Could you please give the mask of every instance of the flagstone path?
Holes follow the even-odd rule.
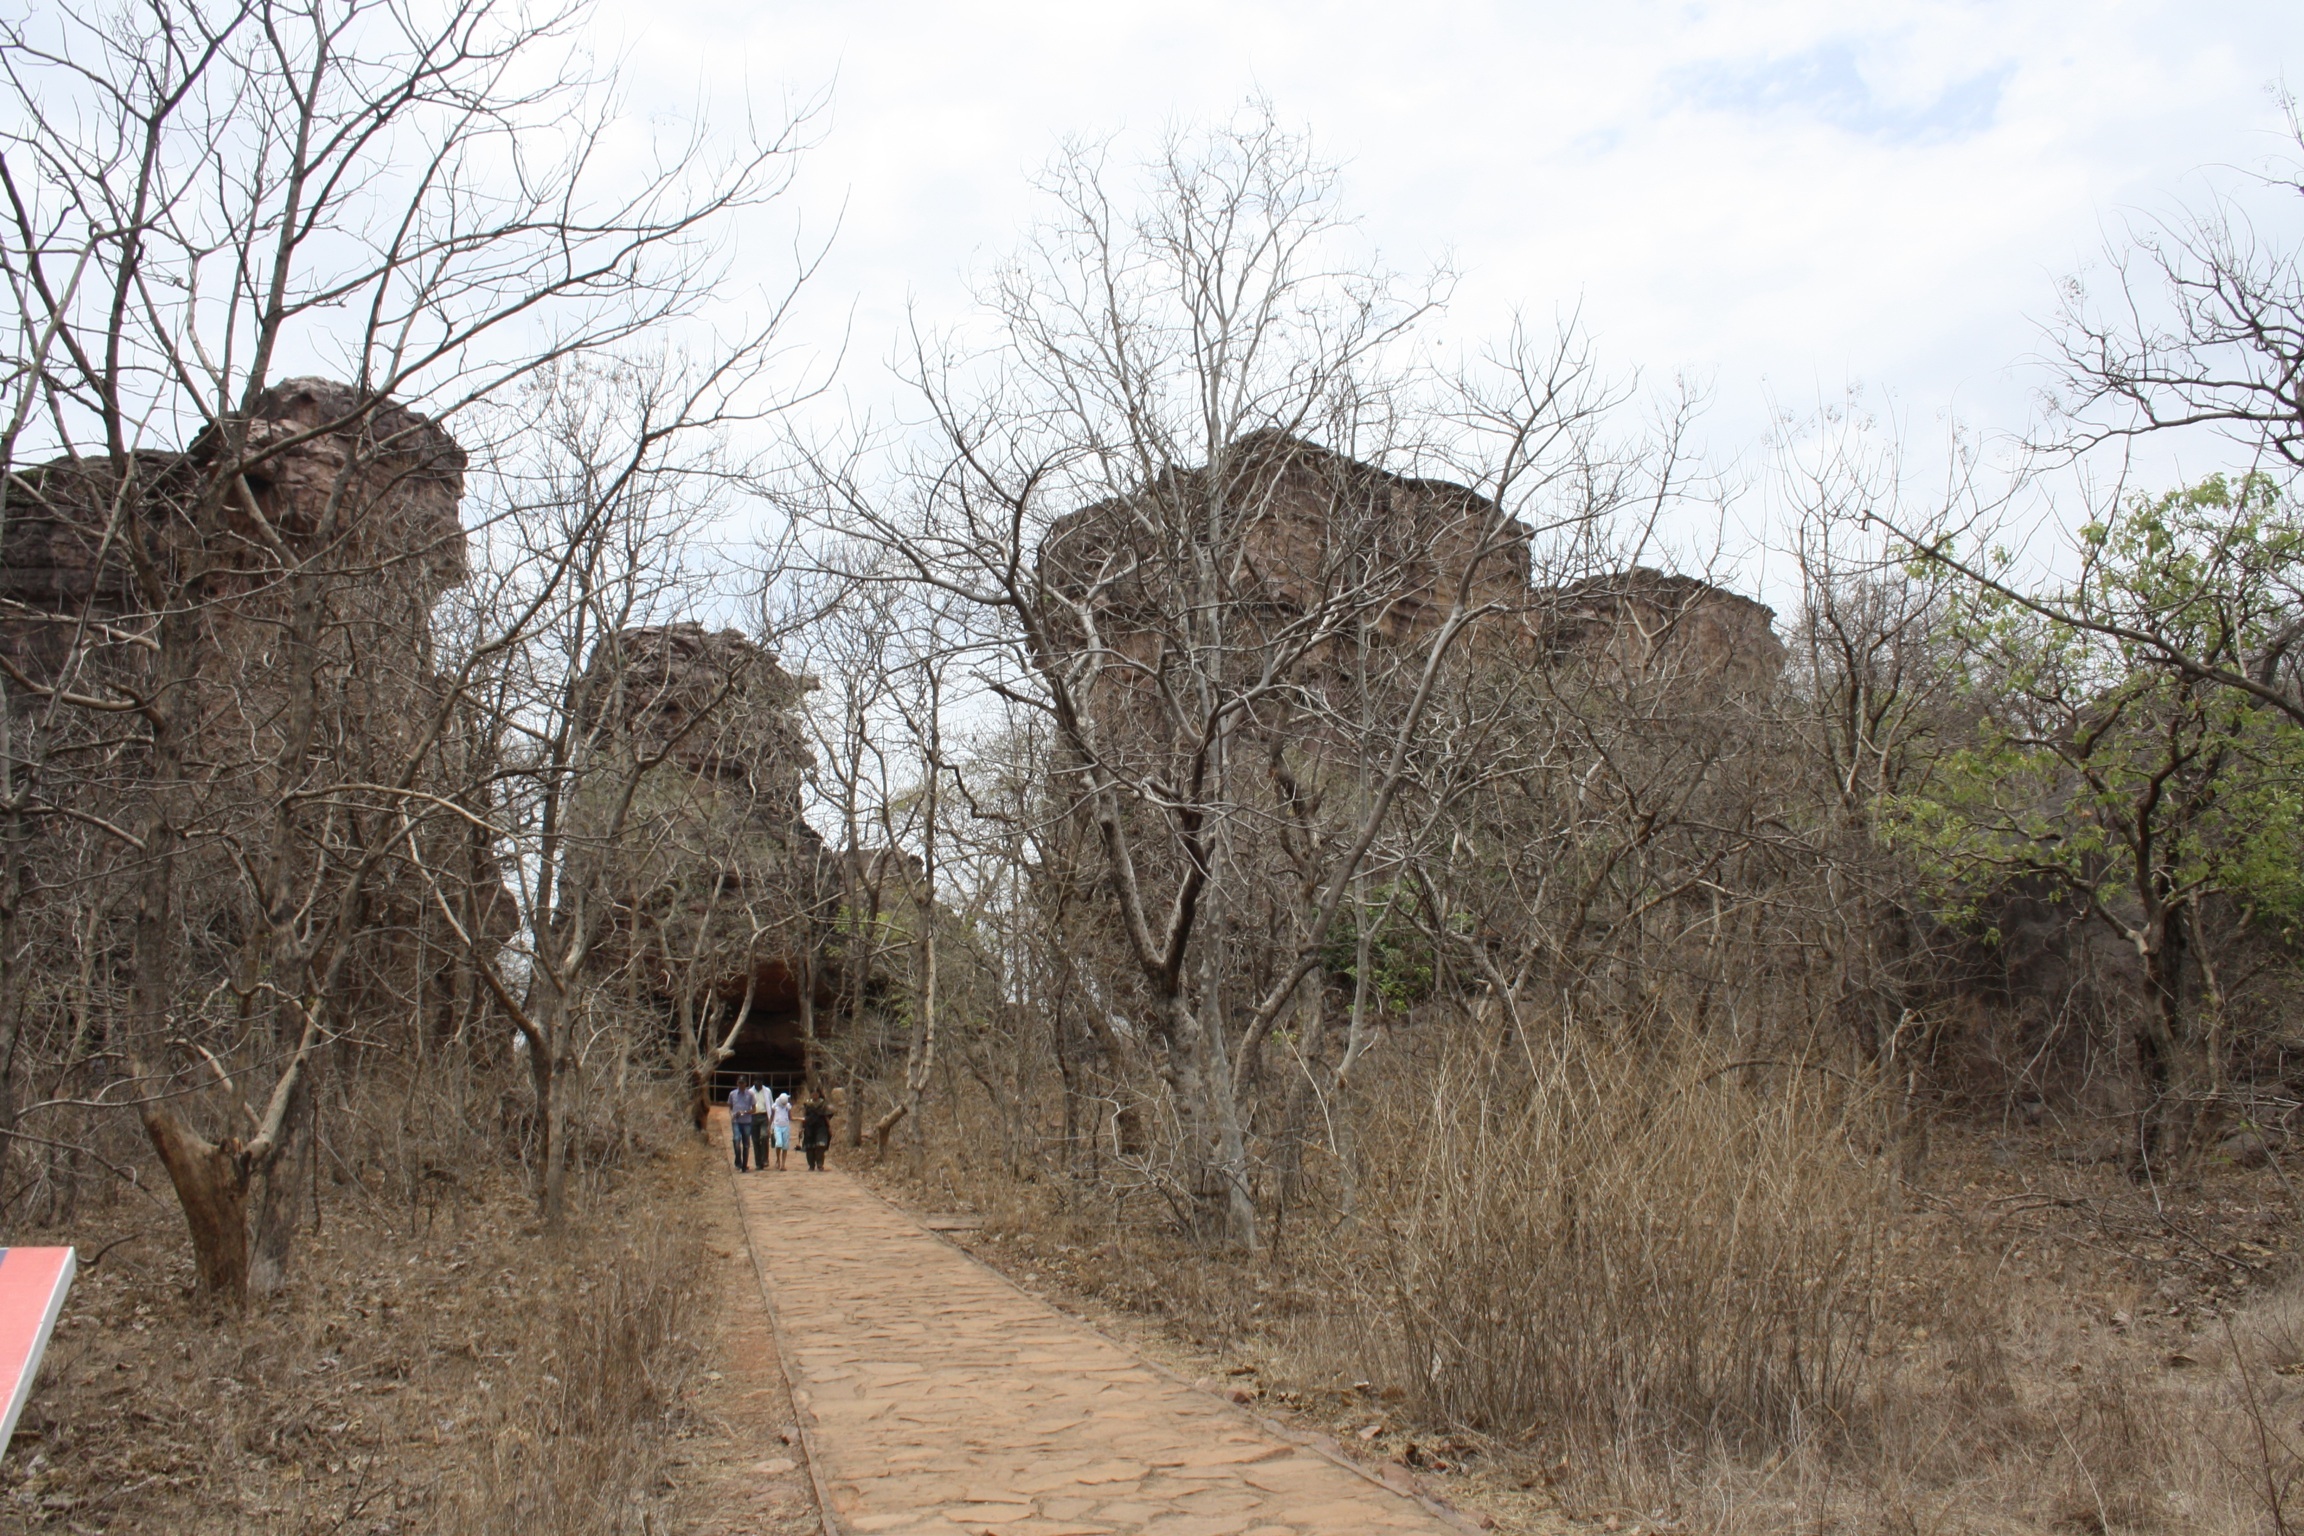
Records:
[[[1093,1330],[1020,1291],[841,1173],[807,1174],[794,1154],[791,1171],[738,1176],[739,1206],[762,1266],[816,1478],[837,1530],[859,1536],[992,1533],[996,1536],[1386,1536],[1457,1531],[1417,1502],[1276,1433],[1245,1413],[1156,1369]]]

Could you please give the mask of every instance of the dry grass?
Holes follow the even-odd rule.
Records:
[[[2293,1277],[2294,1219],[2274,1173],[2207,1164],[2186,1185],[2140,1188],[2084,1152],[2108,1127],[1936,1128],[1932,1159],[1915,1169],[1859,1087],[1827,1071],[1720,1069],[1698,1053],[1592,1043],[1516,1069],[1473,1055],[1403,1058],[1359,1116],[1367,1162],[1355,1220],[1293,1221],[1288,1248],[1249,1257],[1193,1246],[1151,1210],[1051,1180],[1010,1181],[962,1135],[935,1136],[916,1176],[904,1156],[888,1161],[917,1204],[985,1213],[979,1251],[1029,1285],[1137,1337],[1187,1371],[1251,1387],[1261,1406],[1418,1469],[1433,1489],[1510,1533],[1613,1520],[1617,1532],[1801,1533],[2281,1536],[2304,1527],[2304,1281]],[[948,1101],[937,1120],[980,1124],[972,1105]]]
[[[1872,1341],[1897,1293],[1885,1233],[1893,1196],[1879,1162],[1857,1150],[1863,1101],[1826,1073],[1720,1069],[1717,1059],[1565,1040],[1530,1056],[1447,1052],[1409,1095],[1389,1095],[1368,1120],[1387,1154],[1366,1173],[1363,1206],[1313,1253],[1339,1299],[1369,1322],[1337,1369],[1400,1383],[1430,1417],[1474,1429],[1518,1435],[1543,1424],[1582,1446],[1654,1444],[1663,1455],[1712,1441],[1766,1451],[1851,1417],[1871,1381]]]
[[[666,1110],[660,1134],[636,1137],[590,1165],[570,1237],[556,1247],[538,1231],[516,1160],[481,1142],[453,1105],[439,1116],[386,1105],[368,1118],[388,1133],[337,1122],[323,1165],[322,1231],[307,1241],[290,1295],[241,1319],[218,1320],[195,1304],[181,1218],[164,1202],[132,1196],[89,1210],[69,1230],[18,1237],[80,1243],[85,1254],[129,1236],[75,1286],[35,1399],[0,1471],[0,1529],[209,1533],[646,1533],[672,1528],[680,1505],[663,1474],[682,1437],[695,1432],[692,1375],[715,1339],[717,1295],[700,1262],[697,1215],[717,1165]]]
[[[693,1282],[705,1266],[696,1236],[641,1220],[628,1238],[603,1237],[575,1259],[563,1261],[537,1290],[533,1327],[512,1371],[474,1417],[444,1489],[438,1528],[481,1536],[527,1536],[540,1529],[580,1536],[645,1536],[666,1526],[659,1481],[697,1354],[687,1343],[703,1336],[708,1298]]]

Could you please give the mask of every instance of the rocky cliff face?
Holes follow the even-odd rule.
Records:
[[[787,674],[773,656],[736,631],[679,623],[628,629],[603,642],[587,663],[593,707],[623,751],[664,759],[645,783],[645,810],[652,824],[634,861],[617,879],[611,928],[593,952],[597,972],[629,974],[656,1004],[714,1043],[741,1009],[745,1025],[723,1070],[785,1079],[802,1072],[806,1013],[820,984],[820,901],[826,855],[821,840],[802,816],[802,778],[812,758],[796,709],[809,681]]]
[[[466,455],[432,420],[395,403],[366,401],[351,387],[317,379],[293,379],[266,391],[248,417],[231,425],[241,435],[246,495],[217,482],[226,433],[211,428],[181,452],[136,452],[124,462],[73,456],[20,472],[11,483],[0,538],[0,611],[15,628],[74,617],[92,600],[95,617],[118,618],[143,604],[121,541],[129,531],[145,534],[147,547],[188,567],[197,554],[209,591],[171,595],[214,597],[278,564],[274,534],[293,560],[328,554],[346,563],[413,570],[435,594],[462,581],[467,568],[460,512]]]
[[[1580,662],[1619,686],[1699,685],[1733,694],[1761,693],[1774,684],[1785,666],[1785,648],[1773,630],[1773,611],[1766,606],[1695,578],[1636,567],[1535,594],[1528,611],[1527,630],[1538,652],[1554,660]]]
[[[1319,610],[1342,612],[1396,640],[1427,632],[1446,612],[1468,567],[1474,603],[1515,601],[1529,589],[1527,528],[1499,515],[1493,503],[1459,484],[1396,475],[1285,434],[1264,431],[1241,438],[1224,464],[1166,471],[1137,493],[1088,506],[1055,522],[1039,551],[1043,577],[1059,592],[1091,602],[1120,636],[1156,631],[1174,614],[1218,595],[1245,623],[1284,628]]]
[[[431,603],[465,579],[464,452],[440,424],[408,408],[323,379],[290,379],[265,392],[247,414],[210,426],[180,450],[139,452],[118,460],[71,457],[12,474],[0,514],[0,656],[13,670],[10,706],[37,710],[41,684],[68,679],[77,694],[169,702],[179,752],[199,770],[172,785],[181,816],[210,834],[184,849],[182,901],[203,938],[200,964],[214,962],[252,931],[246,889],[221,851],[243,829],[272,823],[280,785],[390,779],[403,769],[440,697],[427,636]],[[133,826],[154,792],[145,739],[117,724],[137,715],[69,710],[41,719],[41,792],[67,808]],[[445,963],[416,939],[433,909],[429,890],[395,873],[369,879],[362,897],[357,985]],[[477,932],[499,942],[511,931],[513,905],[488,842],[462,832],[432,837],[426,855]],[[309,616],[295,678],[311,680],[319,719],[308,731],[291,729],[291,663],[282,642],[293,610]],[[49,837],[30,850],[36,861],[70,858],[69,840]],[[398,1007],[384,982],[376,1006]]]
[[[460,518],[467,456],[446,430],[424,415],[323,379],[291,379],[266,392],[250,413],[202,433],[180,451],[139,453],[121,463],[69,457],[15,475],[0,524],[0,655],[38,683],[70,666],[83,687],[144,688],[162,610],[195,616],[194,756],[232,764],[255,796],[278,765],[279,636],[293,573],[315,574],[328,619],[322,665],[330,772],[382,778],[439,700],[425,636],[433,601],[467,579],[466,535]],[[587,709],[628,751],[666,758],[647,783],[656,834],[613,893],[616,929],[596,958],[668,1009],[683,990],[709,1012],[755,999],[747,1046],[759,1071],[796,1039],[802,980],[813,976],[814,935],[807,921],[823,849],[800,815],[808,744],[794,711],[805,685],[737,632],[681,623],[623,630],[587,658]],[[502,943],[517,917],[488,839],[464,835],[428,851],[434,877],[457,881],[479,931]],[[400,975],[414,934],[434,917],[426,890],[381,878],[368,888],[369,936],[380,968]],[[132,749],[107,779],[84,787],[114,809],[147,792]],[[229,941],[236,918],[223,894],[208,929]],[[217,815],[256,815],[262,808],[234,801]]]
[[[756,814],[788,821],[799,818],[802,776],[812,760],[808,739],[793,712],[811,682],[786,673],[774,657],[734,629],[710,631],[695,622],[626,629],[596,649],[588,664],[600,713],[643,752],[669,754],[669,763],[692,777],[743,789],[757,805]]]
[[[1553,589],[1533,585],[1528,529],[1467,486],[1393,474],[1282,433],[1244,436],[1223,465],[1167,470],[1133,495],[1102,501],[1056,521],[1039,551],[1042,577],[1059,594],[1092,609],[1111,647],[1147,667],[1156,666],[1176,619],[1214,596],[1227,605],[1247,643],[1259,627],[1276,635],[1326,606],[1398,643],[1428,636],[1441,622],[1469,570],[1468,600],[1503,614],[1515,637],[1504,643],[1530,660],[1590,666],[1614,685],[1695,683],[1736,692],[1765,690],[1781,673],[1785,657],[1769,608],[1706,582],[1638,567]]]
[[[435,421],[387,400],[362,413],[360,395],[347,385],[301,377],[265,392],[248,423],[245,451],[252,464],[246,476],[258,510],[292,549],[309,553],[332,525],[348,558],[411,571],[429,592],[437,594],[466,580],[466,540],[460,512],[467,458],[460,446]],[[241,511],[234,532],[253,535],[255,519]],[[190,449],[195,461],[211,449],[204,438]]]

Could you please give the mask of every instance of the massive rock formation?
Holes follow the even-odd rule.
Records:
[[[283,561],[323,559],[349,577],[363,568],[404,581],[429,598],[463,581],[467,568],[460,509],[467,456],[438,424],[391,401],[374,402],[346,385],[303,377],[274,386],[232,427],[244,440],[239,455],[246,494],[220,476],[226,433],[211,427],[181,452],[138,451],[125,460],[66,457],[11,476],[0,534],[0,653],[33,670],[55,666],[82,619],[110,622],[149,614],[163,603],[244,602],[276,579]],[[130,532],[153,561],[144,591],[124,545]]]
[[[1785,654],[1767,607],[1703,581],[1640,567],[1548,588],[1534,585],[1528,529],[1477,492],[1452,482],[1399,476],[1280,432],[1259,432],[1240,438],[1222,465],[1166,469],[1137,491],[1087,506],[1054,522],[1039,552],[1041,574],[1051,589],[1091,613],[1104,644],[1149,674],[1178,643],[1181,617],[1220,601],[1242,651],[1322,613],[1394,643],[1423,638],[1441,624],[1461,585],[1470,604],[1491,611],[1483,640],[1527,661],[1582,665],[1614,686],[1699,683],[1716,694],[1765,691],[1781,675]]]
[[[806,734],[793,712],[813,680],[791,676],[773,657],[735,629],[709,631],[697,622],[628,628],[597,648],[587,664],[601,712],[645,754],[662,754],[688,776],[743,791],[759,815],[798,820],[804,774],[812,759]]]
[[[461,505],[467,457],[445,429],[421,414],[322,379],[292,379],[265,392],[249,414],[203,432],[180,452],[141,452],[123,462],[69,457],[13,476],[0,526],[0,660],[33,686],[9,690],[21,708],[68,665],[80,690],[146,691],[162,613],[193,618],[192,756],[239,767],[225,778],[259,794],[280,747],[280,636],[298,576],[325,606],[329,773],[389,780],[391,763],[438,703],[427,638],[430,607],[468,573]],[[737,632],[681,622],[613,634],[587,661],[583,710],[624,751],[664,759],[645,780],[644,834],[612,873],[613,931],[594,956],[601,977],[620,977],[669,1018],[685,1007],[700,1030],[752,1001],[732,1069],[797,1073],[809,987],[815,986],[815,905],[823,848],[800,814],[808,746],[793,711],[805,686]],[[460,830],[426,856],[477,931],[498,944],[511,935],[516,909],[485,835]],[[366,895],[372,973],[406,976],[434,903],[416,881],[378,878]],[[67,788],[114,818],[142,792],[142,763],[132,748],[106,777]],[[219,905],[201,924],[228,944],[237,928],[229,879],[203,887]],[[444,974],[422,987],[426,1013],[445,1008],[458,989]],[[261,812],[235,802],[210,819]]]
[[[826,916],[820,909],[828,876],[822,841],[802,816],[802,781],[812,757],[795,709],[812,680],[794,677],[740,632],[680,623],[627,629],[599,645],[587,664],[588,697],[622,749],[659,763],[649,771],[634,855],[615,877],[613,926],[593,954],[600,974],[626,974],[685,1031],[709,1050],[730,1025],[742,1022],[720,1071],[793,1080],[803,1073],[812,1014],[830,980],[816,962]]]
[[[337,552],[339,560],[414,571],[422,588],[437,594],[467,578],[466,538],[460,515],[467,455],[447,432],[430,419],[387,400],[362,411],[363,397],[348,385],[301,377],[266,390],[249,419],[244,450],[249,466],[244,473],[257,508],[292,550],[311,551],[333,512],[343,526]],[[210,451],[210,433],[195,441],[189,455],[196,461]],[[243,513],[234,531],[253,526]]]
[[[128,704],[165,707],[177,759],[196,766],[171,784],[178,819],[204,830],[182,853],[185,915],[201,936],[199,964],[217,964],[252,931],[246,892],[223,849],[283,835],[274,823],[280,785],[393,779],[422,744],[440,697],[426,632],[431,604],[467,574],[461,511],[466,454],[439,424],[398,404],[322,379],[291,379],[264,392],[248,413],[208,427],[180,452],[142,451],[120,458],[67,457],[10,475],[0,516],[0,661],[35,761],[40,795],[64,813],[132,827],[154,793],[149,741],[119,725],[146,717]],[[430,891],[381,873],[361,895],[355,989],[375,981],[379,1006],[400,995],[419,951],[440,963],[413,935],[430,910]],[[477,932],[499,941],[510,933],[512,909],[491,849],[462,833],[446,834],[426,854]],[[59,682],[114,709],[45,711],[42,690]],[[72,857],[53,837],[30,848],[36,862]],[[299,728],[291,698],[309,697],[318,725]],[[307,636],[292,663],[287,636]]]
[[[1474,491],[1452,483],[1399,476],[1276,431],[1241,437],[1221,465],[1167,469],[1135,493],[1093,504],[1056,521],[1039,551],[1043,577],[1057,590],[1090,603],[1115,637],[1155,637],[1175,612],[1214,597],[1226,603],[1236,620],[1279,629],[1325,609],[1398,640],[1426,632],[1445,614],[1469,566],[1472,602],[1517,605],[1529,587],[1528,531]]]
[[[1579,662],[1615,684],[1628,686],[1702,684],[1718,693],[1751,694],[1766,691],[1782,673],[1786,653],[1773,628],[1773,611],[1760,603],[1692,577],[1635,567],[1622,573],[1598,576],[1532,594],[1527,625],[1540,654],[1556,662]]]

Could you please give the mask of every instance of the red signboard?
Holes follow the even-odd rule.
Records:
[[[44,1351],[76,1269],[73,1248],[0,1247],[0,1405],[0,1448],[3,1452],[31,1389]]]

